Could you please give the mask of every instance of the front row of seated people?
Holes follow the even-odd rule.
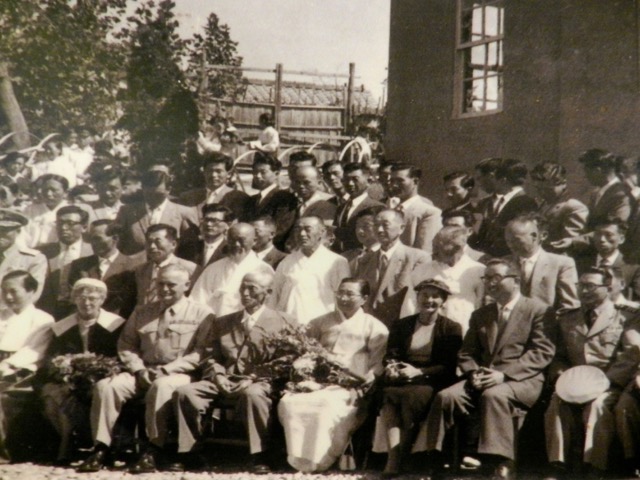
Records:
[[[636,310],[615,307],[611,297],[612,274],[606,269],[591,269],[580,277],[578,288],[582,307],[556,316],[541,302],[521,295],[519,269],[507,259],[490,259],[483,277],[486,293],[494,301],[474,311],[463,341],[461,326],[440,314],[451,291],[444,281],[425,279],[415,287],[419,312],[387,326],[363,310],[371,294],[366,280],[343,278],[336,292],[336,310],[309,322],[307,334],[316,339],[350,371],[378,388],[378,426],[388,445],[387,475],[400,474],[421,428],[426,428],[425,444],[431,469],[440,470],[444,464],[443,443],[448,429],[475,412],[478,418],[478,454],[504,478],[513,467],[517,429],[513,416],[532,407],[539,398],[546,380],[553,382],[564,370],[577,365],[591,365],[603,370],[611,386],[588,403],[574,406],[553,395],[544,418],[548,458],[557,468],[567,462],[573,436],[585,433],[584,460],[596,473],[605,471],[610,444],[618,433],[628,462],[636,460],[640,418],[637,398],[640,333]],[[99,279],[81,278],[74,284],[70,296],[78,311],[58,322],[33,307],[32,298],[39,285],[27,271],[13,271],[2,279],[2,296],[7,308],[6,329],[0,338],[4,361],[0,362],[4,391],[44,360],[60,354],[90,352],[120,358],[126,371],[100,381],[94,386],[90,408],[77,401],[67,385],[48,382],[41,367],[33,382],[42,402],[44,414],[61,436],[57,461],[64,464],[72,455],[71,434],[89,421],[95,450],[79,467],[80,472],[96,472],[110,461],[114,426],[127,400],[143,397],[149,446],[130,470],[135,473],[155,471],[160,457],[176,461],[162,466],[176,470],[202,463],[203,415],[214,402],[232,406],[246,428],[255,473],[268,472],[275,424],[278,419],[284,428],[289,464],[302,471],[326,470],[344,454],[352,434],[364,421],[370,404],[357,403],[354,392],[338,386],[307,393],[285,393],[276,406],[271,384],[245,376],[250,367],[265,360],[264,337],[296,323],[295,318],[264,305],[272,289],[273,273],[265,270],[244,274],[239,290],[241,310],[216,318],[209,307],[188,299],[190,271],[179,263],[160,266],[156,277],[157,301],[138,306],[128,321],[101,308],[107,296],[107,286]],[[0,434],[5,435],[6,419],[2,417]]]

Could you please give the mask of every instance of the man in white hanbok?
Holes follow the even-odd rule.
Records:
[[[261,260],[252,249],[255,243],[255,228],[249,224],[239,222],[228,229],[227,236],[227,249],[228,255],[208,266],[198,278],[193,287],[190,298],[195,301],[209,306],[218,317],[242,310],[242,306],[239,291],[242,279],[247,273],[258,272],[273,274],[273,270],[268,264]]]
[[[292,253],[283,259],[277,268],[274,283],[274,290],[271,301],[274,309],[291,314],[301,324],[306,324],[312,319],[334,310],[334,294],[342,279],[350,275],[349,265],[345,258],[332,252],[322,244],[325,233],[325,225],[320,217],[311,216],[300,218],[296,223],[295,229],[299,250]]]
[[[352,434],[364,420],[364,405],[355,405],[356,395],[354,391],[337,386],[328,386],[310,393],[286,393],[278,405],[278,415],[285,432],[289,465],[304,472],[327,470],[344,453]],[[335,359],[357,377],[361,377],[368,383],[383,371],[383,358],[387,348],[388,330],[384,324],[361,309],[371,292],[367,281],[347,277],[341,283],[336,293],[336,310],[311,321],[307,333],[311,337],[316,339],[333,355]]]
[[[425,279],[435,278],[443,281],[449,286],[451,293],[442,308],[441,314],[446,317],[459,323],[462,327],[463,335],[468,329],[471,313],[482,305],[484,293],[483,283],[481,279],[485,269],[484,265],[471,259],[465,252],[467,236],[465,228],[455,226],[445,227],[433,238],[433,261],[427,264],[423,270],[416,271],[414,281],[416,285]],[[403,311],[404,316],[415,314],[419,310],[413,302],[406,302]]]

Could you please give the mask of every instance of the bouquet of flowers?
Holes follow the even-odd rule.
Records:
[[[263,362],[257,362],[251,373],[257,378],[271,382],[276,392],[310,392],[334,385],[349,389],[357,389],[365,384],[365,379],[360,377],[353,373],[336,361],[333,355],[329,352],[315,339],[306,336],[306,328],[302,326],[292,326],[273,334],[267,335],[264,342],[265,351],[269,352]]]
[[[93,386],[101,379],[114,376],[123,371],[124,367],[117,358],[91,353],[84,353],[80,354],[67,354],[56,356],[49,362],[46,375],[47,381],[66,384],[75,394],[80,399],[86,401],[90,400]]]

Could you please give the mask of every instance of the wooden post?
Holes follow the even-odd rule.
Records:
[[[281,125],[281,121],[282,93],[282,77],[283,67],[281,63],[277,63],[276,67],[274,105],[274,118],[275,126],[276,130],[279,130]]]
[[[350,135],[352,132],[353,97],[353,92],[355,76],[355,63],[349,63],[349,76],[347,90],[345,110],[345,134]]]

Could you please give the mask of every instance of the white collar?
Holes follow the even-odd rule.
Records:
[[[505,310],[509,312],[509,314],[512,312],[515,305],[520,299],[522,295],[518,292],[515,297],[502,307],[500,304],[497,304],[498,310],[504,312]]]
[[[363,317],[365,314],[362,308],[359,308],[350,318],[346,318],[342,311],[337,308],[335,310],[342,323],[343,322],[351,320],[356,320],[359,318]]]
[[[322,196],[319,191],[317,191],[313,193],[313,194],[308,200],[304,200],[303,202],[303,206],[307,207],[312,204],[317,202],[318,201],[322,200]]]
[[[224,235],[221,234],[216,240],[210,243],[205,242],[204,240],[204,245],[205,249],[216,249],[224,240]]]
[[[542,251],[543,250],[540,246],[535,253],[529,257],[520,257],[518,258],[519,262],[524,262],[529,263],[535,265]]]
[[[608,183],[601,187],[596,191],[599,198],[601,198],[606,191],[607,190],[612,186],[615,184],[620,182],[620,180],[616,177],[613,178],[613,179],[608,182]]]
[[[166,310],[170,310],[172,315],[176,315],[186,307],[187,299],[187,298],[183,296],[177,302],[170,306],[166,308]]]
[[[157,264],[153,262],[151,262],[153,267],[158,269],[167,265],[174,263],[176,263],[174,254],[170,254],[168,257],[159,264]]]
[[[165,198],[161,204],[154,208],[151,208],[145,201],[145,207],[147,211],[149,214],[153,212],[159,211],[163,211],[167,204],[168,204],[169,200],[168,198]]]
[[[620,250],[616,250],[614,253],[607,257],[603,257],[599,254],[597,255],[596,260],[596,265],[598,265],[604,260],[607,262],[608,266],[612,266],[618,258],[620,254]]]
[[[277,184],[275,181],[274,183],[264,189],[259,192],[260,198],[261,200],[265,198],[272,190],[276,189],[277,185]]]
[[[363,193],[358,196],[351,199],[352,205],[350,210],[354,209],[358,206],[367,198],[368,194],[369,193],[365,190]]]
[[[419,196],[416,192],[416,194],[412,196],[403,202],[400,203],[400,204],[404,210],[414,203],[419,200]]]
[[[517,186],[515,187],[514,187],[508,192],[504,194],[496,194],[497,199],[503,198],[502,208],[503,207],[517,194],[524,190],[521,186]]]
[[[273,243],[270,243],[270,244],[267,248],[260,251],[257,251],[255,252],[258,257],[259,258],[263,261],[264,257],[272,251],[274,247]]]
[[[107,261],[112,264],[120,253],[116,248],[115,251],[115,252],[109,256],[107,257],[98,257],[99,261]]]
[[[401,243],[399,237],[387,251],[385,251],[380,248],[379,252],[380,251],[381,255],[383,255],[388,259],[390,259],[393,255],[397,249],[399,244]]]
[[[243,313],[243,320],[249,318],[249,317],[253,318],[254,322],[258,320],[265,310],[265,306],[263,303],[253,314],[249,314],[248,311],[244,310]]]
[[[75,242],[69,245],[66,245],[62,243],[60,243],[61,247],[61,252],[70,250],[73,251],[79,251],[81,250],[82,242],[83,244],[82,239],[80,239]]]
[[[223,192],[222,191],[228,186],[223,183],[221,186],[214,190],[210,190],[209,188],[205,189],[207,190],[207,198],[213,195],[213,196],[217,196],[221,194]]]

